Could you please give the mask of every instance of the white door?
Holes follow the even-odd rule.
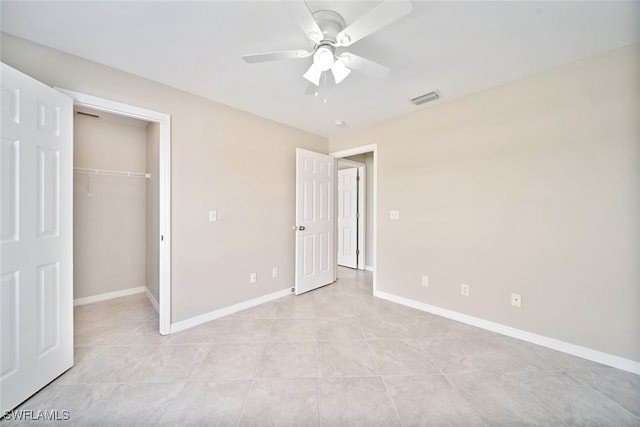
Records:
[[[353,268],[358,268],[358,168],[343,169],[338,171],[338,249],[337,264],[343,266]]]
[[[14,408],[72,366],[73,362],[72,243],[72,166],[73,152],[72,99],[4,64],[0,64],[2,93],[1,98],[0,215],[0,323],[0,408],[3,412]]]
[[[335,231],[334,212],[335,159],[330,156],[305,150],[298,148],[296,152],[296,190],[295,291],[297,295],[334,282],[335,245],[334,240]]]

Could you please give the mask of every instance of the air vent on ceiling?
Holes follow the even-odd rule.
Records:
[[[436,91],[433,91],[426,94],[419,96],[410,100],[410,101],[416,105],[420,105],[429,102],[434,101],[440,98],[440,94]]]

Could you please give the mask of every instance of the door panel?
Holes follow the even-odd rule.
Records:
[[[38,170],[38,189],[37,193],[38,207],[38,237],[54,237],[59,235],[59,223],[58,219],[59,211],[59,183],[58,181],[60,172],[59,161],[59,150],[46,149],[38,146],[37,150],[39,159]]]
[[[72,101],[69,97],[1,63],[2,107],[0,197],[1,228],[0,233],[0,313],[1,329],[0,407],[2,411],[11,410],[72,366],[73,361],[72,186],[73,141],[72,136]]]
[[[18,293],[19,279],[18,271],[13,273],[4,275],[0,278],[0,308],[2,317],[0,320],[1,324],[0,337],[0,381],[14,374],[18,368],[18,339],[19,333],[17,327],[19,323],[18,312],[18,305],[19,297]]]
[[[338,265],[344,266],[357,269],[358,263],[358,183],[357,179],[358,175],[358,168],[343,169],[338,171],[338,254],[337,261]]]
[[[0,242],[18,241],[17,217],[18,209],[18,190],[17,186],[18,182],[18,141],[2,138],[0,145],[0,193],[2,196],[0,203]]]
[[[296,233],[295,292],[299,294],[333,282],[334,278],[334,215],[335,159],[330,156],[301,149],[297,149],[296,178],[296,221],[297,229]]]

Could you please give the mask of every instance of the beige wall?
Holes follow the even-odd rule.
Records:
[[[145,285],[145,179],[97,175],[74,174],[74,298],[82,298]],[[145,127],[141,125],[136,126],[108,121],[102,117],[98,119],[75,114],[74,119],[74,167],[145,172]]]
[[[155,299],[155,303],[159,301],[159,247],[160,243],[159,222],[159,143],[160,139],[158,123],[149,123],[146,129],[146,171],[150,174],[150,178],[146,180],[146,251],[145,255],[146,273],[146,281],[145,285],[148,290]]]
[[[420,109],[411,115],[330,139],[330,152],[373,143],[378,143],[378,290],[634,360],[640,362],[640,45],[636,45],[562,67],[457,100]],[[510,305],[511,292],[522,294],[522,309]],[[470,297],[460,296],[460,283],[470,284]],[[400,221],[389,221],[389,210],[400,210]],[[422,273],[430,276],[429,288],[419,286]]]
[[[290,228],[294,224],[295,160],[295,147],[327,153],[327,139],[277,123],[144,79],[7,35],[2,33],[1,52],[2,61],[47,84],[171,114],[172,134],[172,323],[293,286],[294,236]],[[218,222],[208,223],[207,213],[210,209],[218,210]],[[258,284],[249,284],[250,272],[258,273]],[[280,276],[272,280],[270,269],[276,265]]]

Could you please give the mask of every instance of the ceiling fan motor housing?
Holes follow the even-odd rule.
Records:
[[[329,43],[333,45],[337,42],[337,34],[345,28],[345,22],[342,16],[335,11],[327,10],[321,10],[313,13],[313,16],[322,31],[323,35],[322,39],[318,44],[318,46]]]

